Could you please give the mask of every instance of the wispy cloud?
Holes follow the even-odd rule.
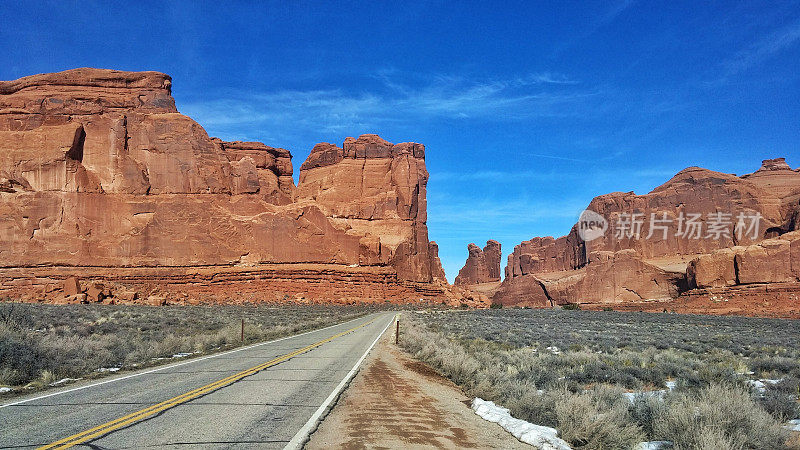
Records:
[[[724,65],[728,75],[734,75],[760,63],[784,50],[800,43],[800,19],[790,25],[769,34],[753,42],[745,48],[741,50],[730,60],[726,61]]]
[[[447,181],[485,181],[494,183],[509,182],[516,182],[523,180],[550,181],[563,178],[565,174],[561,173],[528,170],[510,171],[488,170],[479,170],[477,171],[451,172],[443,171],[437,171],[432,181],[438,182]]]
[[[209,100],[182,102],[181,111],[196,119],[213,134],[221,135],[237,133],[247,129],[273,130],[277,137],[284,137],[278,133],[305,132],[312,129],[316,132],[335,133],[347,130],[370,128],[388,124],[412,126],[426,120],[435,118],[460,119],[520,120],[533,117],[556,117],[578,114],[575,108],[570,106],[596,96],[597,92],[581,88],[579,81],[559,73],[543,72],[502,80],[471,80],[457,76],[438,75],[422,82],[408,83],[403,76],[380,74],[378,84],[367,90],[355,92],[351,89],[282,90],[267,92],[227,92]]]
[[[635,0],[617,0],[615,1],[601,2],[603,8],[599,11],[595,11],[590,14],[591,19],[586,23],[584,27],[569,40],[556,45],[553,49],[553,54],[558,55],[571,48],[613,22],[621,15],[635,4]]]

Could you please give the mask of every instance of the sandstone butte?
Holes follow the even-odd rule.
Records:
[[[590,309],[609,308],[618,309],[800,317],[800,169],[792,170],[783,158],[764,160],[761,168],[752,174],[737,176],[694,167],[687,168],[646,195],[616,192],[594,198],[587,208],[608,219],[609,229],[601,237],[585,242],[579,236],[577,223],[563,238],[537,237],[516,246],[508,258],[503,282],[491,295],[493,301],[504,305],[539,307],[574,304]],[[641,213],[644,220],[639,239],[618,234],[615,229],[621,214]],[[701,214],[702,235],[676,236],[680,213]],[[716,220],[707,216],[719,212],[732,214],[729,236],[707,235],[709,223]],[[756,235],[733,232],[739,212],[751,217],[756,213],[762,215]],[[651,212],[658,218],[672,221],[665,237],[662,227],[669,222],[655,222],[653,237],[648,240]]]
[[[494,240],[488,240],[483,250],[472,242],[468,246],[468,256],[465,264],[454,281],[454,285],[461,287],[478,295],[489,296],[498,288],[501,280],[501,244]]]
[[[360,302],[429,302],[485,306],[488,300],[447,284],[435,244],[427,239],[425,146],[415,143],[392,144],[373,134],[346,139],[342,146],[326,143],[317,144],[301,167],[298,186],[294,186],[290,151],[256,142],[226,142],[209,136],[197,122],[178,112],[171,91],[171,77],[158,72],[132,72],[83,68],[0,82],[0,295],[24,301],[133,303],[153,304],[215,302],[286,301],[349,303]]]

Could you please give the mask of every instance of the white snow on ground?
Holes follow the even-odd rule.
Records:
[[[572,450],[567,442],[559,438],[557,430],[553,428],[532,424],[523,420],[512,417],[507,408],[500,407],[493,402],[484,400],[476,397],[473,401],[472,407],[476,414],[488,421],[497,423],[513,435],[522,442],[535,446],[542,450]]]
[[[783,379],[761,379],[759,380],[748,380],[748,383],[753,387],[760,393],[764,393],[766,389],[766,384],[775,384],[781,381]]]
[[[654,397],[663,398],[666,393],[675,389],[678,383],[674,381],[666,381],[664,385],[668,388],[665,390],[640,391],[634,392],[626,392],[621,394],[632,403],[635,401],[636,396]],[[653,442],[659,442],[658,440]]]
[[[12,391],[12,388],[8,387],[0,387],[0,394],[5,393]]]
[[[98,372],[102,372],[100,373],[107,372],[116,372],[120,370],[122,368],[118,367],[114,367],[108,368],[103,367],[95,370]]]
[[[193,353],[177,353],[173,355],[172,354],[172,358],[181,358],[186,357],[191,355]]]
[[[633,450],[660,450],[664,449],[671,448],[673,442],[669,441],[650,441],[648,442],[642,442],[636,445]]]
[[[663,398],[667,391],[665,390],[655,390],[651,391],[627,392],[621,393],[629,402],[634,403],[634,401],[637,396],[648,397],[652,397]]]
[[[795,420],[790,420],[786,426],[784,427],[792,431],[796,431],[800,432],[800,419],[793,419]]]
[[[555,346],[552,346],[545,348],[553,354],[555,355],[559,355],[561,352],[559,348]]]
[[[73,381],[77,381],[81,379],[79,378],[64,378],[49,384],[49,386],[59,386],[59,385]]]

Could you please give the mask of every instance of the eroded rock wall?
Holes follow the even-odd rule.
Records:
[[[759,171],[741,177],[694,167],[683,170],[667,182],[645,195],[618,192],[596,197],[586,208],[607,219],[608,229],[599,238],[583,241],[577,223],[568,235],[555,239],[551,237],[535,238],[517,245],[509,258],[505,271],[506,277],[494,297],[496,302],[534,306],[569,303],[614,304],[672,300],[692,289],[729,287],[746,284],[784,283],[798,281],[791,269],[791,231],[797,229],[798,205],[800,198],[800,171],[791,169],[783,158],[764,160]],[[720,222],[720,212],[725,223],[723,233],[712,232],[714,222]],[[694,215],[695,228],[689,229],[688,219]],[[752,218],[758,223],[754,230],[749,228]],[[739,222],[740,214],[749,220]],[[638,218],[640,225],[636,226],[634,217]]]
[[[290,283],[297,263],[311,265],[297,277],[296,293],[306,290],[324,298],[324,291],[312,289],[314,270],[338,284],[342,293],[361,282],[373,287],[353,290],[354,298],[365,298],[359,291],[378,296],[386,285],[394,286],[389,300],[438,301],[448,289],[434,243],[428,242],[425,191],[428,176],[424,161],[424,146],[415,143],[391,144],[372,134],[346,140],[343,147],[318,144],[302,167],[299,186],[294,187],[290,151],[256,142],[226,142],[209,136],[199,124],[178,112],[171,94],[171,77],[157,72],[125,72],[96,69],[77,69],[0,83],[0,264],[6,272],[0,291],[13,296],[29,295],[25,286],[40,285],[14,271],[24,267],[44,267],[48,280],[66,279],[66,268],[86,268],[83,283],[114,278],[113,268],[150,268],[171,271],[169,277],[194,277],[200,268],[246,268],[268,265]],[[62,295],[52,282],[33,291],[47,300]],[[244,270],[256,290],[269,288],[257,270]],[[144,276],[143,283],[158,291],[159,277]],[[225,297],[225,287],[210,278],[218,298]],[[378,276],[351,275],[359,267]]]

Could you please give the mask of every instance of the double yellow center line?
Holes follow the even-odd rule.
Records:
[[[373,319],[355,327],[287,354],[275,358],[271,360],[225,378],[190,391],[178,396],[108,422],[41,447],[39,449],[65,449],[94,439],[152,416],[166,410],[229,385],[246,377],[254,374],[262,370],[285,361],[370,324],[377,319]]]

